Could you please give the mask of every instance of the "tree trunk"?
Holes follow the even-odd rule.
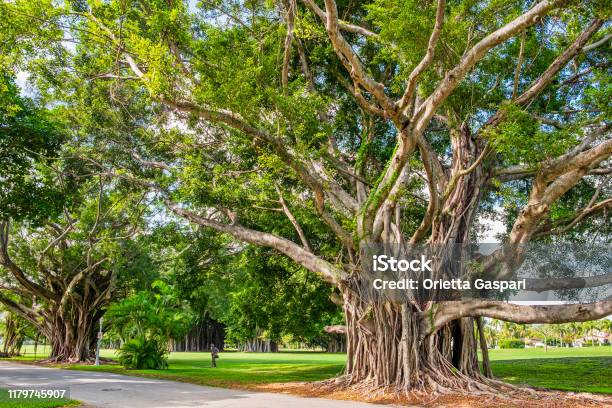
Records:
[[[492,391],[491,385],[502,386],[490,377],[490,369],[481,374],[479,369],[474,318],[463,318],[452,321],[437,330],[434,334],[426,336],[419,332],[419,313],[433,311],[436,306],[436,294],[431,294],[427,299],[413,298],[395,301],[384,300],[379,296],[361,296],[365,289],[360,287],[360,283],[352,281],[343,288],[344,308],[347,327],[348,358],[346,377],[350,384],[366,383],[376,387],[394,387],[400,391],[417,390],[426,390],[433,393],[459,389]],[[484,179],[482,169],[478,168],[457,181],[455,190],[431,225],[432,237],[427,246],[442,259],[462,259],[462,253],[468,247],[470,240],[469,233],[475,210],[473,203],[477,201]],[[458,169],[467,168],[481,152],[481,148],[475,144],[466,125],[452,133],[454,148],[453,166]],[[454,263],[447,263],[432,275],[444,279],[460,278],[464,271]],[[486,341],[483,334],[480,339],[481,347],[486,351]],[[365,275],[370,266],[362,265]]]
[[[324,347],[326,352],[335,353],[347,353],[347,343],[345,334],[331,333],[327,333],[324,339]]]
[[[482,370],[484,375],[489,378],[493,377],[491,369],[488,351],[484,329],[484,325],[482,317],[476,318],[476,322],[478,329],[481,350],[482,358]]]
[[[255,336],[249,339],[243,343],[239,346],[239,350],[247,352],[278,352],[278,342],[265,338],[263,329],[256,327],[255,330]]]
[[[55,314],[53,322],[46,329],[43,333],[49,340],[51,347],[51,352],[49,356],[49,360],[54,361],[66,361],[73,363],[87,361],[91,360],[95,353],[95,349],[96,339],[95,332],[101,313],[95,314],[87,313],[84,307],[75,307],[67,315],[69,319],[63,319]]]
[[[374,387],[395,387],[401,390],[417,390],[442,391],[452,388],[468,388],[472,387],[484,390],[490,390],[491,381],[479,372],[474,318],[463,318],[450,323],[431,336],[421,339],[417,322],[417,312],[411,305],[380,301],[366,302],[362,301],[350,291],[344,293],[345,302],[344,307],[347,326],[347,352],[348,356],[345,379],[348,384],[364,383]]]
[[[225,330],[224,325],[211,318],[205,316],[191,327],[190,331],[181,339],[175,339],[172,341],[171,348],[172,351],[184,351],[195,352],[210,351],[212,343],[223,352],[225,337]]]
[[[2,354],[6,356],[14,356],[19,355],[25,338],[24,331],[25,330],[24,323],[17,318],[10,312],[6,315]]]
[[[241,351],[250,352],[278,352],[278,344],[275,342],[270,340],[264,339],[258,338],[260,337],[255,337],[246,342],[240,347]]]

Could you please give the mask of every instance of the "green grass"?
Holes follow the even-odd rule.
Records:
[[[538,387],[561,390],[612,394],[612,347],[595,347],[573,348],[549,348],[546,352],[542,349],[521,349],[490,350],[492,372],[496,377],[508,382],[516,384],[524,384]]]
[[[542,348],[510,349],[499,349],[489,350],[491,361],[504,360],[518,360],[541,359],[573,357],[612,357],[612,347],[608,346],[594,347],[570,348],[555,348],[549,347],[547,351]]]
[[[222,353],[216,369],[210,369],[210,353],[170,353],[168,370],[126,370],[119,366],[109,365],[97,367],[89,365],[72,365],[65,368],[92,371],[103,371],[188,382],[197,384],[227,387],[248,388],[262,384],[297,381],[315,381],[333,377],[341,373],[344,367],[346,359],[345,354],[287,351],[286,352],[262,354],[232,352]],[[612,347],[599,347],[572,348],[526,349],[498,350],[490,350],[491,365],[495,376],[507,382],[553,389],[605,393],[612,394]],[[102,357],[114,358],[115,354],[113,350],[103,350]],[[32,359],[31,354],[20,359]]]
[[[68,407],[81,405],[79,401],[61,398],[63,399],[9,399],[9,394],[7,389],[0,389],[0,408],[47,408]]]
[[[309,352],[290,352],[274,353],[244,353],[232,352],[222,353],[217,361],[217,368],[211,369],[210,353],[171,353],[169,360],[169,368],[165,370],[126,370],[119,366],[70,366],[67,368],[93,371],[97,370],[189,382],[206,385],[214,385],[226,387],[245,387],[262,384],[298,381],[315,381],[333,377],[341,373],[344,368],[346,359],[345,354]],[[113,351],[104,351],[103,356],[108,357],[114,356]]]

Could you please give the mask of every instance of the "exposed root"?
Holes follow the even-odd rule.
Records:
[[[40,363],[45,364],[86,364],[90,363],[94,361],[92,358],[82,359],[66,358],[62,356],[55,356],[57,357],[52,357],[39,361]]]
[[[293,383],[271,384],[258,386],[256,390],[265,391],[282,392],[306,396],[380,403],[385,404],[405,404],[423,407],[467,407],[471,408],[508,407],[522,408],[526,407],[543,408],[607,407],[612,406],[612,396],[583,393],[576,393],[538,390],[510,385],[497,380],[489,380],[496,383],[495,387],[490,384],[491,389],[484,391],[475,390],[471,392],[466,389],[455,390],[439,385],[434,389],[406,390],[399,390],[394,387],[375,387],[372,380],[359,383],[351,383],[347,375],[338,378],[312,383]],[[477,384],[471,384],[474,388]]]
[[[72,364],[87,365],[93,365],[95,362],[95,358],[90,358],[78,360],[74,359],[68,359],[57,357],[54,357],[36,361],[33,363],[44,365]],[[106,365],[116,365],[118,361],[108,358],[100,357],[100,361]]]
[[[344,376],[313,384],[305,384],[297,388],[299,393],[343,399],[356,399],[366,401],[416,404],[422,406],[461,406],[476,407],[493,406],[516,407],[543,407],[612,406],[612,397],[601,397],[582,394],[544,391],[514,386],[493,378],[490,372],[481,373],[478,360],[478,348],[487,347],[483,338],[477,340],[475,334],[477,326],[473,318],[467,317],[454,320],[446,324],[430,335],[421,336],[418,317],[419,311],[416,304],[407,302],[399,303],[382,301],[363,292],[366,288],[354,281],[354,290],[346,290],[344,294],[347,341],[347,363]]]

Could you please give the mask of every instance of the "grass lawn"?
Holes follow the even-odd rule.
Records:
[[[68,407],[72,407],[80,405],[80,402],[74,400],[64,399],[9,399],[9,394],[7,389],[0,389],[0,408],[47,408]]]
[[[249,388],[261,384],[300,381],[315,381],[333,377],[343,372],[346,359],[345,355],[337,353],[309,352],[251,353],[228,352],[222,353],[217,361],[217,368],[211,369],[210,353],[200,353],[182,352],[171,354],[169,358],[169,368],[165,370],[126,370],[119,366],[68,366],[72,369],[98,370],[183,381],[199,384],[227,387]],[[114,357],[114,351],[104,351],[101,356],[108,357]]]
[[[612,346],[600,347],[596,347],[549,349],[546,353],[543,349],[491,350],[490,353],[492,370],[495,376],[507,382],[568,391],[580,391],[612,394]]]
[[[126,370],[119,366],[108,365],[97,367],[89,365],[72,365],[65,368],[93,371],[103,371],[189,382],[198,384],[240,388],[252,388],[262,384],[297,381],[314,381],[329,378],[341,373],[344,367],[346,358],[344,354],[336,353],[301,352],[287,351],[286,352],[262,354],[230,352],[222,353],[216,369],[210,369],[210,353],[170,353],[168,370]],[[490,350],[491,365],[495,376],[507,382],[561,390],[595,392],[612,394],[612,347],[596,347],[578,348],[549,348],[547,352],[541,349]],[[115,352],[111,350],[104,350],[101,356],[112,358]],[[21,359],[33,359],[29,355]]]

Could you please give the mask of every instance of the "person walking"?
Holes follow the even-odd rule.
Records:
[[[210,348],[211,353],[211,357],[212,361],[211,368],[215,368],[217,367],[216,363],[216,359],[219,358],[219,349],[214,345],[216,344],[211,344],[211,350]]]

